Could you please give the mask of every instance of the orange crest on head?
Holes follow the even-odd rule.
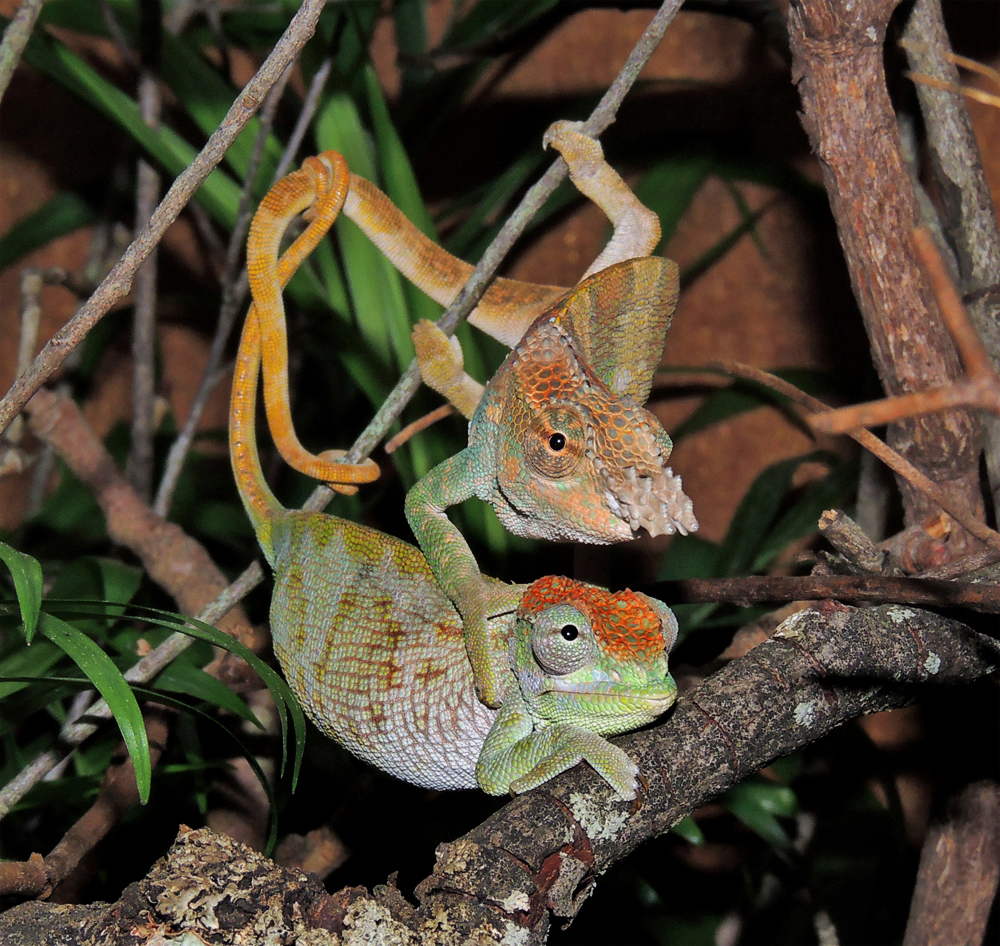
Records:
[[[530,584],[521,600],[519,615],[535,613],[553,605],[567,604],[575,607],[586,614],[603,651],[619,661],[651,661],[663,652],[666,645],[659,616],[643,598],[629,590],[613,593],[561,576],[547,576]]]

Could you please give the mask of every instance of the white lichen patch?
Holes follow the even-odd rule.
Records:
[[[798,703],[794,711],[794,719],[797,724],[806,727],[811,726],[815,718],[816,712],[815,702],[811,701]]]
[[[923,662],[923,669],[926,674],[930,675],[934,675],[938,673],[941,667],[942,662],[940,656],[929,650]]]
[[[874,26],[869,26],[866,31],[866,35],[869,40],[873,42],[877,42],[878,35],[876,30]]]
[[[775,631],[772,637],[782,639],[790,639],[802,636],[802,631],[800,626],[813,612],[809,610],[803,610],[795,613],[782,622]]]
[[[898,624],[902,624],[916,617],[917,613],[911,609],[900,606],[893,606],[887,609],[886,613],[890,620]]]
[[[602,803],[596,802],[589,794],[571,792],[569,802],[572,813],[589,838],[593,840],[613,840],[629,821],[629,812],[606,808]]]
[[[526,892],[522,891],[515,891],[499,902],[506,912],[510,913],[517,912],[528,912],[531,907],[530,899]]]
[[[345,946],[416,946],[420,941],[418,935],[393,918],[390,911],[373,899],[365,897],[353,904],[346,914],[344,922],[345,927],[342,939]]]

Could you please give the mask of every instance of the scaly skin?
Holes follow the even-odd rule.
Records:
[[[371,482],[379,477],[379,467],[370,459],[358,465],[335,462],[344,455],[344,451],[328,451],[318,458],[303,448],[294,431],[288,400],[288,359],[286,325],[281,289],[331,226],[344,201],[348,186],[348,171],[343,158],[332,150],[316,158],[307,158],[301,169],[281,179],[266,195],[253,219],[248,239],[248,274],[254,301],[247,316],[248,330],[258,332],[263,364],[265,405],[270,431],[280,454],[295,468],[306,474],[325,481],[340,492],[356,492],[355,484]],[[312,222],[278,262],[277,249],[290,219],[306,210]]]
[[[404,780],[435,789],[481,787],[492,794],[527,791],[582,760],[589,762],[622,798],[635,798],[637,768],[624,752],[602,738],[650,722],[671,705],[677,692],[667,666],[667,653],[677,633],[673,614],[660,602],[627,591],[616,595],[563,578],[547,578],[528,586],[506,586],[487,578],[497,608],[487,615],[487,628],[496,663],[507,662],[503,677],[506,704],[498,714],[478,701],[458,613],[436,582],[420,550],[374,530],[329,515],[284,510],[263,480],[253,432],[261,346],[256,319],[248,317],[241,341],[231,401],[230,439],[232,460],[240,495],[276,578],[270,619],[275,651],[293,691],[319,728],[358,756]],[[285,282],[326,219],[322,186],[316,195],[321,204],[311,225],[275,267],[261,265],[260,254],[275,253],[281,234],[252,242],[248,251],[252,273],[268,272]],[[278,197],[268,202],[267,226],[283,228],[301,205],[300,189],[278,185]]]
[[[505,527],[517,535],[601,544],[629,540],[641,526],[653,535],[697,530],[690,500],[667,464],[672,444],[656,417],[639,406],[647,397],[658,356],[619,361],[619,352],[641,333],[627,324],[670,319],[663,292],[670,282],[669,262],[651,257],[618,263],[589,278],[536,320],[488,385],[470,424],[468,448],[436,467],[410,490],[406,502],[407,520],[439,583],[461,612],[470,656],[483,702],[494,707],[502,703],[501,665],[492,661],[484,623],[493,591],[483,580],[469,547],[444,510],[473,496],[492,503]]]
[[[443,250],[416,229],[380,190],[366,180],[348,172],[342,156],[331,151],[307,162],[303,170],[285,180],[299,177],[294,186],[306,200],[319,184],[335,192],[339,199],[330,211],[334,216],[341,208],[407,278],[444,306],[452,303],[474,268]],[[585,276],[620,262],[650,255],[661,233],[656,215],[643,206],[613,169],[605,163],[599,142],[579,132],[579,123],[557,122],[546,133],[542,145],[555,147],[566,158],[574,184],[604,211],[616,228],[611,240]],[[276,282],[262,273],[257,285],[264,342],[264,385],[268,422],[280,454],[294,468],[339,489],[338,484],[366,482],[378,476],[373,463],[354,467],[331,464],[332,452],[320,458],[303,449],[296,438],[288,410],[287,359],[283,306]],[[627,371],[651,374],[657,365],[645,366],[648,359],[658,360],[677,293],[676,266],[660,259],[664,280],[654,287],[662,297],[610,300],[617,313],[605,318],[601,355]],[[568,293],[566,288],[499,279],[493,281],[468,321],[512,348],[538,316]],[[484,387],[465,373],[457,340],[448,340],[432,322],[424,321],[415,326],[413,337],[422,376],[427,384],[450,400],[466,417],[472,417]],[[266,224],[264,219],[251,240],[281,231],[272,212]],[[262,254],[260,266],[274,266],[273,254]],[[631,300],[644,318],[629,317]]]

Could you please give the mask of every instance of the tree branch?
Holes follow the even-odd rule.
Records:
[[[896,121],[885,83],[882,49],[887,23],[899,0],[794,0],[789,13],[794,74],[803,102],[803,123],[822,166],[823,175],[855,294],[872,347],[874,361],[885,388],[892,395],[948,384],[960,375],[959,360],[918,266],[909,236],[919,214],[903,156]],[[890,429],[890,442],[907,459],[939,483],[946,484],[953,501],[979,516],[982,506],[978,472],[981,425],[964,410],[912,418]],[[904,481],[900,481],[908,523],[918,525],[939,515],[938,509]],[[950,540],[960,552],[969,541],[960,531]]]

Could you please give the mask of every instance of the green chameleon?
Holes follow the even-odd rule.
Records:
[[[615,594],[568,579],[549,577],[527,586],[509,586],[487,578],[500,608],[487,619],[492,664],[502,670],[503,707],[489,710],[477,698],[458,613],[436,582],[425,558],[416,547],[374,530],[327,514],[290,511],[280,506],[263,479],[253,435],[259,352],[256,336],[244,331],[234,384],[230,428],[232,461],[241,497],[276,579],[270,614],[274,649],[290,686],[317,727],[359,757],[405,781],[434,789],[480,788],[493,795],[529,791],[582,760],[588,762],[624,800],[636,797],[638,768],[624,752],[603,738],[652,722],[675,702],[676,686],[668,670],[668,654],[678,627],[671,611],[658,600],[630,592]]]

